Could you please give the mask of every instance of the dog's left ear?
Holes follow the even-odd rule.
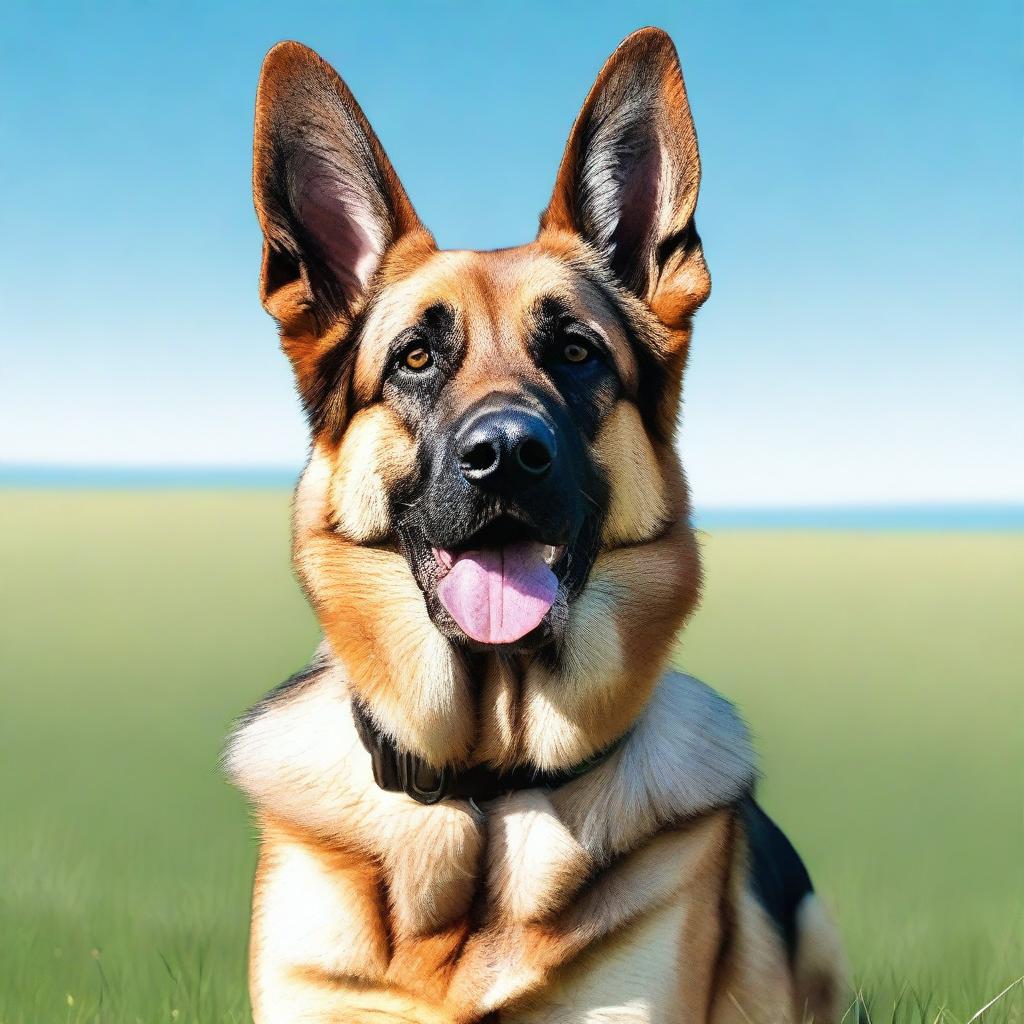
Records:
[[[677,55],[670,37],[660,29],[645,28],[628,36],[605,63],[572,128],[549,205],[541,217],[541,230],[574,231],[599,251],[620,283],[646,301],[668,327],[681,328],[710,292],[710,280],[693,220],[701,174],[696,136]]]

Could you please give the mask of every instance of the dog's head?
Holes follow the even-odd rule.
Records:
[[[699,175],[697,145],[675,49],[666,34],[648,28],[629,37],[606,63],[575,122],[536,241],[518,248],[487,253],[439,251],[417,216],[383,149],[344,82],[315,53],[293,42],[276,46],[265,61],[257,99],[254,181],[256,205],[265,240],[261,282],[263,304],[277,320],[311,425],[312,456],[296,501],[296,557],[302,576],[332,643],[366,693],[374,690],[389,645],[418,660],[443,661],[450,676],[477,653],[537,654],[554,665],[572,643],[574,608],[584,600],[601,554],[628,548],[638,553],[637,597],[649,593],[653,620],[661,620],[653,577],[666,571],[652,544],[670,535],[681,554],[672,566],[670,631],[693,606],[697,584],[685,485],[674,454],[673,436],[692,315],[711,287],[694,221]]]

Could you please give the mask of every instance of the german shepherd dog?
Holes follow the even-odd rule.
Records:
[[[666,669],[674,639],[699,598],[700,564],[674,434],[693,315],[709,294],[710,281],[694,219],[700,173],[697,143],[677,55],[666,33],[647,28],[627,37],[603,67],[572,129],[537,239],[522,247],[490,252],[438,251],[360,108],[336,71],[299,43],[280,43],[265,59],[256,102],[253,191],[263,236],[261,299],[278,326],[311,427],[311,452],[294,500],[294,562],[325,635],[313,662],[254,708],[236,729],[225,755],[229,774],[255,805],[261,841],[253,900],[249,988],[256,1022],[475,1024],[837,1021],[845,982],[840,944],[792,847],[753,800],[755,770],[747,733],[733,708],[701,683]]]

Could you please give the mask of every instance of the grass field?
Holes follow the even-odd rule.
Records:
[[[218,776],[217,751],[233,716],[304,661],[316,642],[315,626],[288,571],[287,496],[273,492],[100,493],[0,491],[0,687],[0,1024],[244,1021],[248,883],[255,856],[245,806]],[[1021,643],[1024,535],[723,531],[704,538],[709,583],[703,608],[680,644],[679,663],[738,701],[756,733],[766,775],[762,798],[805,854],[820,889],[837,911],[872,1021],[963,1022],[1024,973],[1024,656]],[[981,1020],[1024,1021],[1024,985],[1016,984]]]

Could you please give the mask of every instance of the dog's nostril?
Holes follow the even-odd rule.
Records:
[[[499,461],[499,453],[496,445],[487,441],[483,441],[474,445],[461,455],[460,462],[461,467],[465,473],[479,476],[492,471],[497,465]]]
[[[545,472],[550,468],[552,460],[550,452],[546,446],[538,440],[530,438],[523,441],[516,449],[516,459],[520,466],[530,474],[539,475]]]

